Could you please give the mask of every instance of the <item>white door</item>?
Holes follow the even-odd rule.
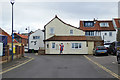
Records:
[[[3,43],[0,42],[0,56],[4,55],[3,54]]]

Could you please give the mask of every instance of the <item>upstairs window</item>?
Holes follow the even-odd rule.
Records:
[[[40,39],[40,36],[33,36],[33,39]]]
[[[50,34],[54,34],[54,28],[50,28]]]
[[[84,27],[94,27],[94,21],[84,21]]]
[[[73,30],[70,30],[70,34],[73,34]]]
[[[94,36],[94,31],[86,31],[85,34],[87,36]]]
[[[109,23],[105,22],[101,22],[103,23],[100,23],[100,27],[109,27]]]

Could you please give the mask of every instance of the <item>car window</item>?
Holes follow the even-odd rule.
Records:
[[[118,41],[117,46],[120,46],[120,42],[119,43]]]
[[[96,48],[99,50],[103,50],[107,49],[103,46],[100,46]]]

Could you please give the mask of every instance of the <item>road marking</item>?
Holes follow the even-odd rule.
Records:
[[[25,62],[29,60],[28,59],[24,61],[19,62],[21,63],[14,64],[10,66],[6,67],[1,70],[0,71],[3,71],[8,69],[17,65]]]
[[[12,70],[21,66],[33,60],[35,58],[31,58],[31,59],[26,61],[23,63],[11,68],[1,72],[0,73],[1,74],[5,73]],[[30,58],[30,57],[29,56],[29,58]]]
[[[98,63],[94,61],[85,55],[84,56],[84,57],[95,64],[99,67],[103,69],[103,70],[107,72],[116,78],[120,79],[120,76],[110,70]]]

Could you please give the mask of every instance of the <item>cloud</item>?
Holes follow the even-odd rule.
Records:
[[[118,16],[117,10],[117,2],[27,2],[19,2],[19,1],[14,4],[14,29],[21,32],[26,32],[25,29],[25,28],[29,26],[33,32],[34,31],[37,29],[43,29],[45,24],[49,22],[55,15],[59,15],[57,16],[61,18],[61,19],[69,24],[73,25],[74,26],[79,27],[79,20],[84,19],[91,19],[95,18],[102,19],[111,19]],[[2,4],[2,16],[0,14],[0,17],[2,17],[2,21],[0,19],[0,26],[8,32],[11,33],[11,4],[7,2],[7,3]]]

